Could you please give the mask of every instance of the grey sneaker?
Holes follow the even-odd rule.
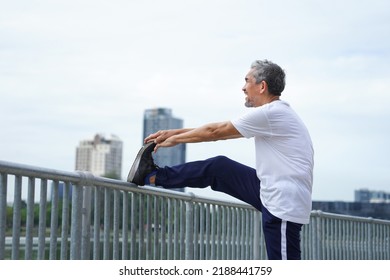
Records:
[[[130,170],[127,179],[127,181],[135,184],[141,186],[145,186],[145,180],[146,176],[152,172],[160,168],[154,163],[152,153],[156,145],[154,142],[151,142],[146,144],[140,149]]]

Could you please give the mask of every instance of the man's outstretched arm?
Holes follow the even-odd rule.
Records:
[[[229,120],[225,122],[213,123],[207,124],[197,128],[188,129],[166,130],[160,131],[153,134],[145,138],[145,142],[152,142],[152,141],[156,143],[155,151],[161,147],[171,147],[181,143],[194,143],[214,141],[232,139],[243,137],[233,125]]]

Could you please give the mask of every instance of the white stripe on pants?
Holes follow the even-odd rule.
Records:
[[[281,226],[281,254],[282,260],[287,260],[287,238],[286,234],[287,226],[287,221],[283,220],[282,219]]]

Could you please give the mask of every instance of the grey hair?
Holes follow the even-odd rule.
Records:
[[[251,65],[251,69],[255,69],[252,73],[255,79],[257,84],[264,80],[267,84],[269,93],[274,94],[272,95],[280,96],[283,91],[285,87],[285,73],[283,69],[278,65],[270,61],[266,60],[255,60]]]

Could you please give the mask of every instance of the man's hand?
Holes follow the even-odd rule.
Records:
[[[153,142],[157,144],[154,150],[155,153],[160,147],[170,147],[174,146],[178,144],[173,136],[190,131],[191,129],[171,129],[169,130],[161,130],[149,135],[149,136],[144,139],[144,143],[146,143]]]
[[[163,142],[168,138],[178,133],[177,132],[176,130],[161,130],[159,131],[154,133],[149,135],[149,136],[144,139],[144,143],[154,142],[154,143],[158,144]]]

